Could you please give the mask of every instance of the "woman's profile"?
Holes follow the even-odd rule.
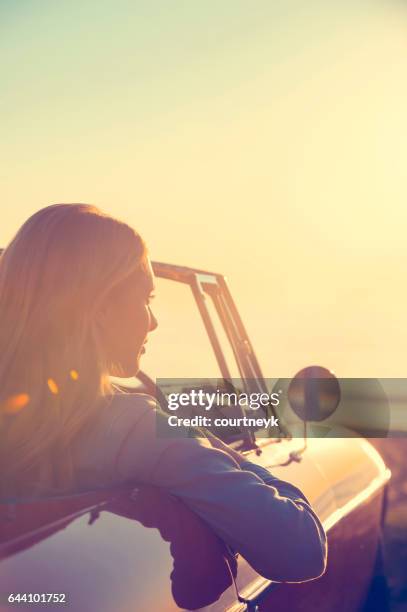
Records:
[[[137,374],[148,336],[157,326],[150,303],[154,287],[154,278],[146,246],[139,234],[128,225],[87,204],[55,204],[37,211],[21,227],[0,258],[0,495],[2,499],[69,493],[122,483],[143,483],[161,488],[180,499],[208,525],[227,544],[242,555],[261,574],[276,581],[301,581],[316,578],[324,572],[326,561],[326,537],[320,521],[302,492],[291,484],[276,478],[266,469],[247,461],[245,457],[214,437],[198,438],[161,439],[155,435],[157,420],[164,417],[157,408],[154,399],[146,395],[117,393],[110,381],[110,375],[128,377]]]

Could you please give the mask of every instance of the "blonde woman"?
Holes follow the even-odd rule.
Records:
[[[164,489],[179,498],[261,574],[273,580],[290,581],[310,580],[323,574],[326,563],[326,538],[320,521],[299,489],[274,477],[265,469],[250,462],[216,438],[183,438],[167,440],[155,437],[156,419],[164,418],[149,395],[117,394],[109,381],[109,375],[128,376],[136,375],[148,336],[158,325],[149,305],[155,283],[146,247],[142,239],[131,227],[91,206],[83,204],[54,204],[38,211],[25,222],[0,258],[0,486],[2,499],[67,493],[122,483],[148,483]]]

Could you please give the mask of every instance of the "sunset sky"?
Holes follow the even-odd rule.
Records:
[[[224,272],[267,376],[290,376],[301,367],[316,363],[332,368],[339,376],[407,376],[407,289],[407,162],[407,6],[401,1],[322,0],[318,1],[223,0],[219,2],[107,0],[7,1],[0,2],[1,111],[2,121],[0,142],[1,244],[6,245],[23,221],[37,209],[54,202],[91,202],[131,223],[146,239],[153,259]],[[149,374],[165,375],[165,364],[176,361],[182,368],[193,361],[185,337],[189,311],[168,300],[178,320],[166,315],[165,293],[156,297],[161,320],[148,354]],[[168,340],[184,336],[182,352]]]

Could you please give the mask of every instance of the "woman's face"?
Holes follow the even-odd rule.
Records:
[[[108,299],[108,303],[104,309],[103,316],[104,338],[109,359],[114,364],[119,364],[119,371],[108,372],[112,375],[126,377],[135,376],[138,372],[141,355],[146,351],[145,346],[149,332],[157,328],[157,321],[151,310],[150,303],[154,289],[154,278],[150,261],[148,260],[146,271],[126,280],[120,287],[116,288]]]

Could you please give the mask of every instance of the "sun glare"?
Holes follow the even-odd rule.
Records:
[[[48,387],[52,394],[58,394],[58,386],[55,381],[51,378],[50,377],[47,381],[47,383]]]
[[[4,402],[3,409],[4,413],[9,414],[13,414],[17,413],[28,404],[30,398],[27,393],[16,394],[11,396]]]

